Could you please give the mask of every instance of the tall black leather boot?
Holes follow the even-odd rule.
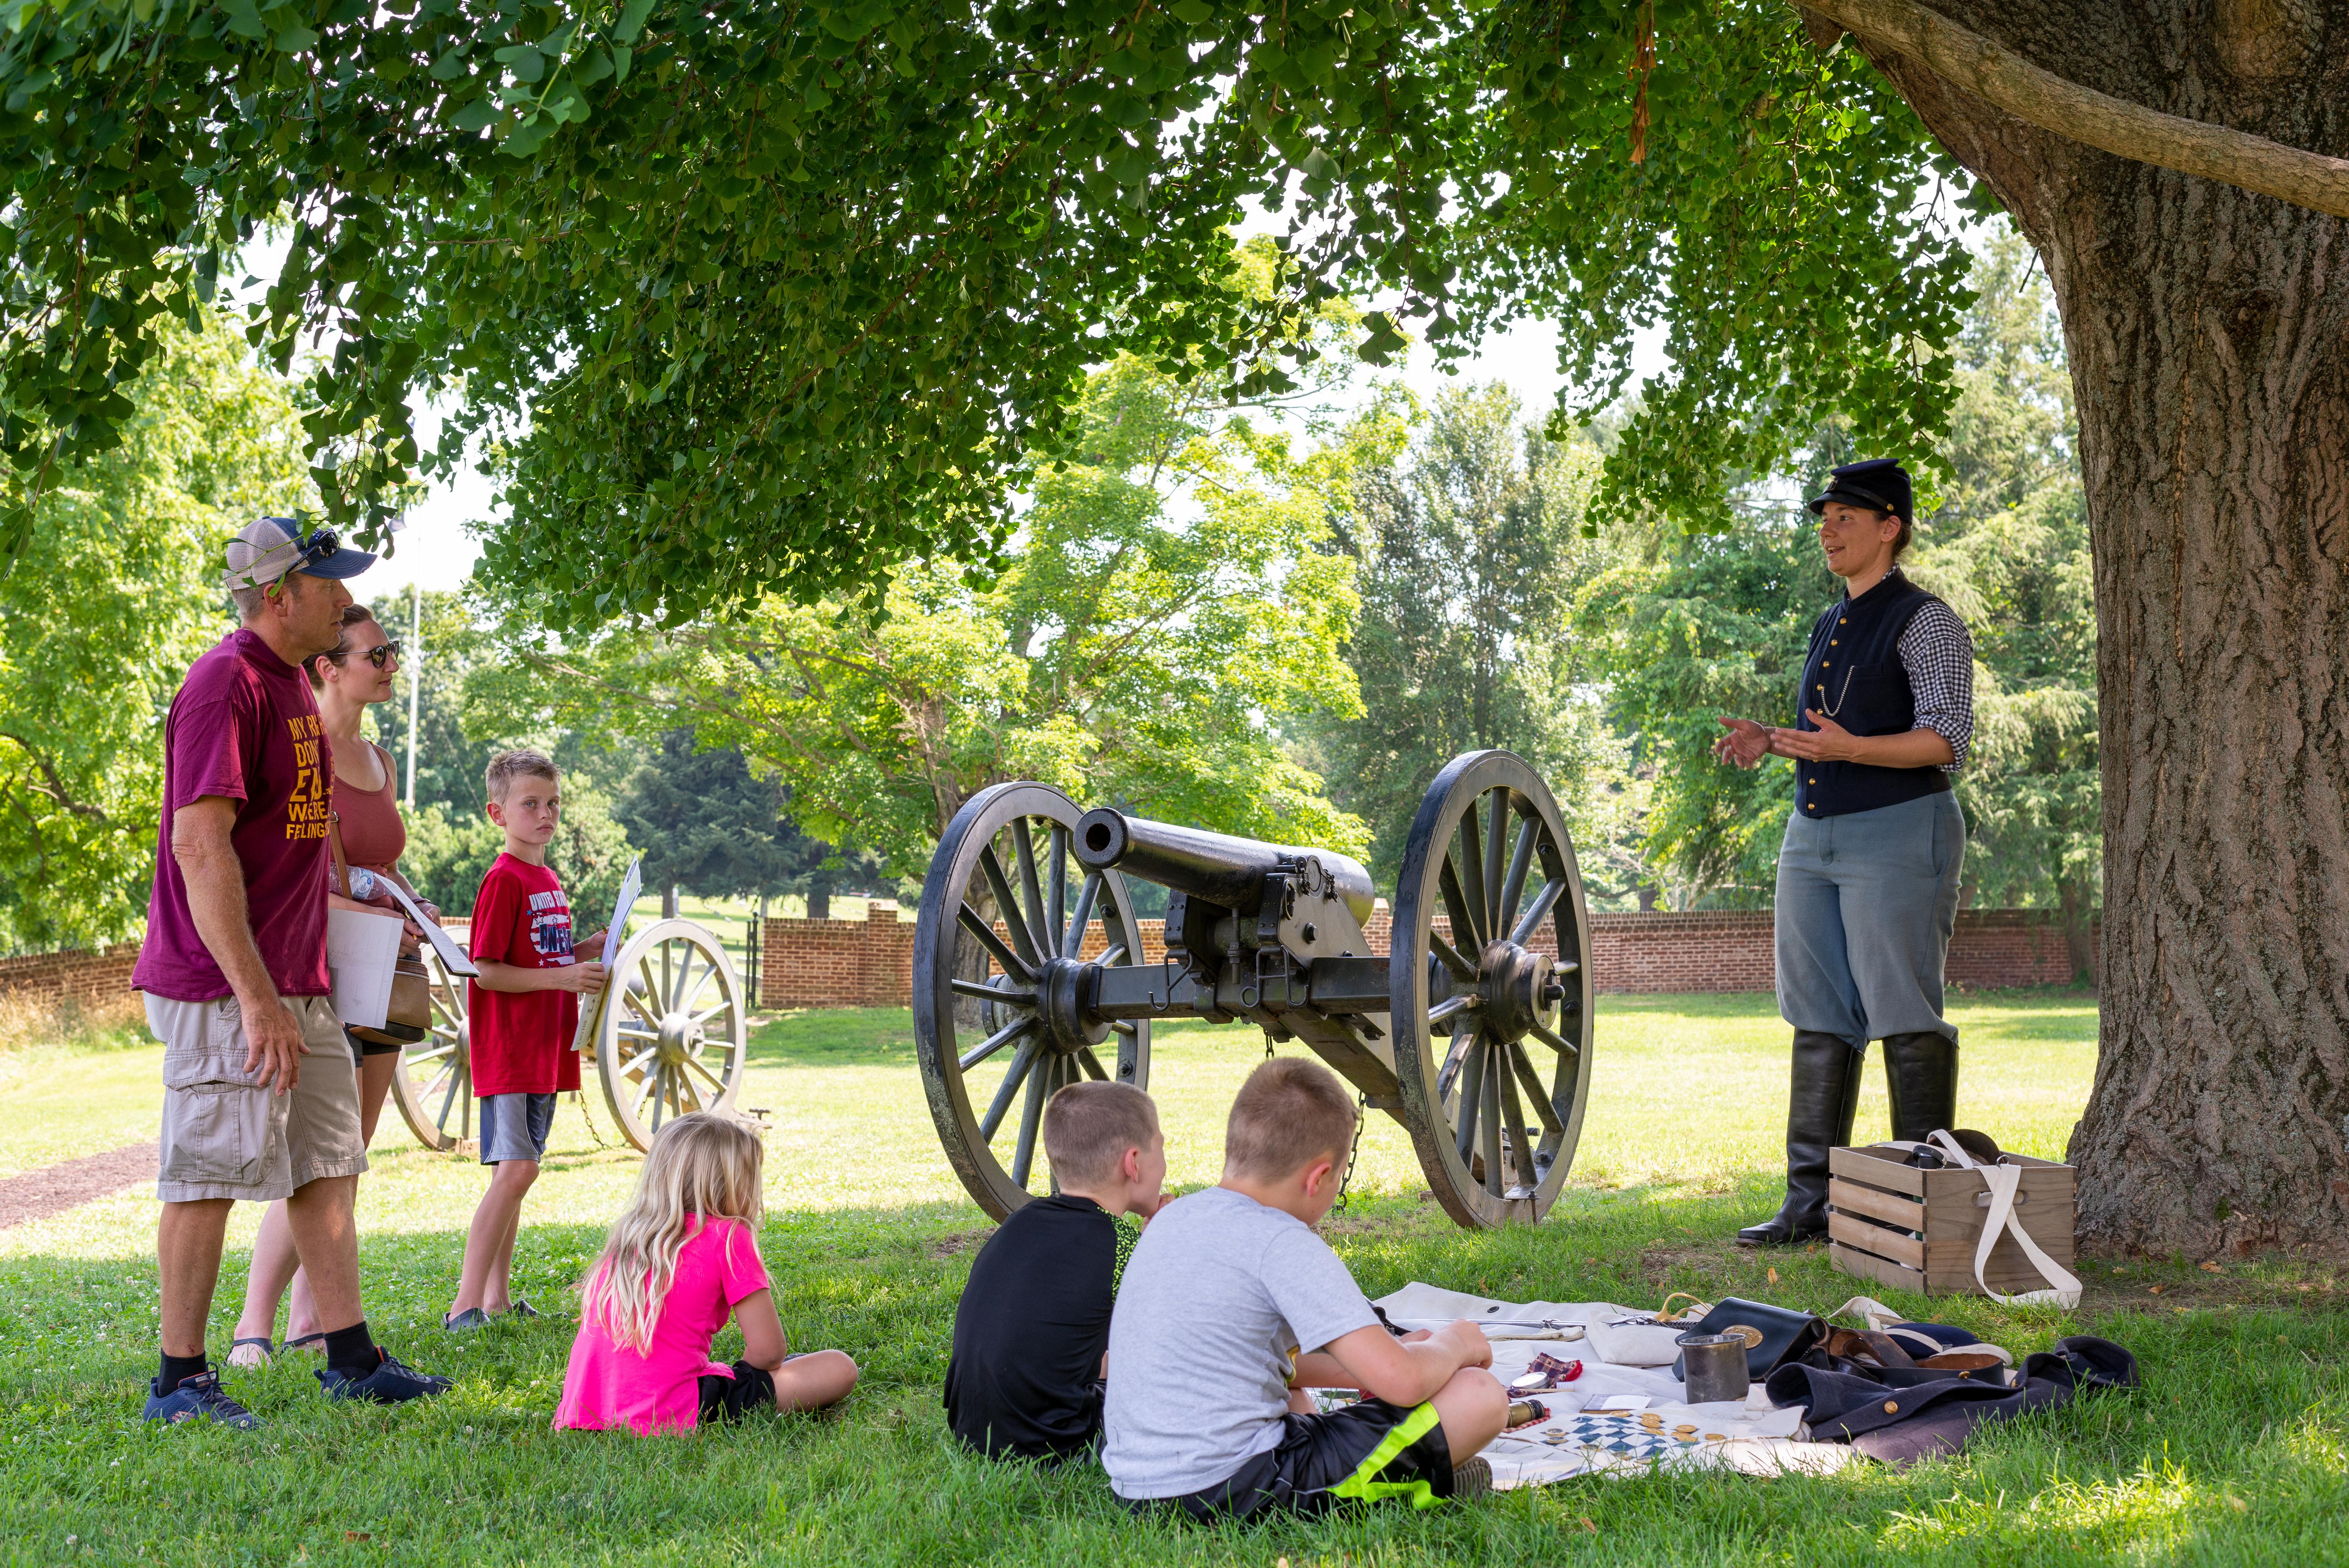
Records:
[[[1953,1126],[1958,1070],[1958,1042],[1947,1035],[1935,1031],[1890,1036],[1882,1042],[1894,1140],[1922,1140],[1934,1131]]]
[[[1777,1215],[1763,1223],[1741,1229],[1735,1240],[1742,1245],[1782,1245],[1809,1241],[1825,1233],[1830,1148],[1849,1143],[1861,1079],[1861,1055],[1839,1036],[1799,1029],[1795,1033],[1787,1142],[1787,1195]]]

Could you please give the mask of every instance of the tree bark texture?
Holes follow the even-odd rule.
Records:
[[[2081,1239],[2107,1250],[2216,1257],[2273,1250],[2349,1257],[2349,221],[2098,151],[2024,125],[1880,46],[1860,41],[1948,150],[1993,187],[2044,257],[2063,318],[2077,401],[2099,619],[2105,859],[2100,1065],[2069,1156],[2079,1170]],[[1937,8],[2041,66],[2106,93],[2337,157],[2349,150],[2349,3],[2258,0],[2123,5],[2089,0],[1937,0]]]

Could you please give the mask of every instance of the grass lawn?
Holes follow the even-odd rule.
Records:
[[[847,1348],[866,1368],[864,1385],[842,1411],[656,1441],[547,1430],[571,1333],[559,1320],[449,1340],[433,1326],[450,1293],[480,1167],[419,1150],[389,1109],[360,1202],[370,1320],[387,1344],[460,1387],[430,1406],[387,1411],[327,1407],[301,1361],[229,1381],[271,1424],[261,1434],[148,1430],[137,1418],[156,1326],[151,1194],[134,1191],[0,1233],[0,1551],[9,1562],[537,1563],[797,1562],[1390,1564],[2306,1562],[2349,1561],[2348,1275],[2284,1260],[2203,1272],[2177,1262],[2098,1262],[2077,1313],[1906,1302],[2028,1352],[2066,1331],[2104,1333],[2138,1353],[2148,1387],[1991,1431],[1961,1456],[1898,1475],[1867,1465],[1825,1480],[1677,1476],[1580,1480],[1418,1517],[1382,1511],[1317,1524],[1206,1531],[1127,1519],[1095,1469],[1042,1472],[970,1460],[947,1443],[937,1405],[956,1295],[988,1226],[950,1175],[924,1109],[906,1014],[878,1010],[786,1014],[760,1029],[742,1103],[766,1109],[770,1216],[761,1242],[795,1345]],[[1372,1295],[1417,1278],[1492,1295],[1652,1304],[1675,1288],[1830,1308],[1855,1291],[1819,1252],[1749,1258],[1725,1244],[1734,1225],[1769,1212],[1784,1101],[1785,1034],[1766,996],[1602,998],[1593,1099],[1572,1182],[1541,1228],[1463,1233],[1428,1201],[1402,1130],[1381,1120],[1366,1133],[1356,1200],[1325,1229]],[[2094,1070],[2095,1003],[2072,992],[1964,997],[1965,1119],[2024,1151],[2059,1156]],[[153,1135],[160,1048],[114,1038],[0,1053],[0,1176]],[[637,1165],[565,1103],[517,1253],[517,1281],[538,1305],[562,1315]],[[1153,1073],[1178,1187],[1213,1180],[1228,1094],[1263,1049],[1251,1032],[1175,1025],[1157,1034]],[[214,1350],[225,1346],[257,1212],[239,1213],[213,1324]],[[1861,1137],[1884,1130],[1880,1078],[1861,1104]]]

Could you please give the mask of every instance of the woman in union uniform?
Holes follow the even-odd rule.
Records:
[[[1846,581],[1846,594],[1819,616],[1812,634],[1792,728],[1725,717],[1716,755],[1748,769],[1775,755],[1795,762],[1797,791],[1778,861],[1775,909],[1776,986],[1783,1016],[1794,1030],[1786,1199],[1775,1217],[1737,1233],[1743,1245],[1787,1244],[1824,1234],[1829,1149],[1850,1141],[1866,1043],[1882,1040],[1894,1138],[1920,1140],[1951,1124],[1956,1099],[1957,1031],[1943,1016],[1945,957],[1958,903],[1966,828],[1950,781],[1965,759],[1972,729],[1972,644],[1964,624],[1944,602],[1910,583],[1897,563],[1914,533],[1910,477],[1889,459],[1837,467],[1826,491],[1809,503],[1829,569]]]

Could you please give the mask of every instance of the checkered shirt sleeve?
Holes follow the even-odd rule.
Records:
[[[1896,645],[1912,688],[1916,727],[1933,729],[1950,742],[1954,760],[1940,767],[1943,772],[1957,772],[1967,761],[1974,723],[1972,691],[1974,658],[1971,634],[1948,604],[1931,598],[1914,614]]]

